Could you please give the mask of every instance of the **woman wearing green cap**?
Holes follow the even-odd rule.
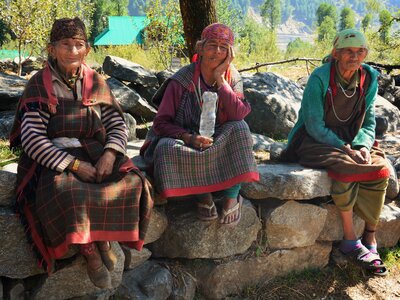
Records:
[[[368,53],[365,36],[356,29],[347,29],[338,33],[333,42],[333,48],[331,54],[332,60],[313,71],[309,79],[304,92],[298,120],[295,126],[289,135],[288,147],[282,154],[282,159],[288,161],[296,161],[305,166],[315,168],[326,168],[332,180],[331,194],[334,201],[339,210],[343,226],[344,238],[341,242],[340,249],[344,254],[354,257],[356,261],[376,275],[386,275],[387,271],[377,251],[375,233],[384,200],[388,182],[389,172],[384,153],[378,148],[375,142],[375,119],[374,104],[378,88],[377,79],[378,72],[371,67],[362,63]],[[356,236],[353,224],[353,211],[365,221],[364,235],[360,238]]]

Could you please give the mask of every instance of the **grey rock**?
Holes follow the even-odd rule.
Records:
[[[157,73],[156,76],[158,80],[160,86],[163,85],[161,84],[175,73],[173,72],[168,70],[164,70],[162,71]]]
[[[107,82],[118,103],[120,104],[123,111],[129,113],[134,116],[138,120],[152,120],[155,116],[157,112],[154,108],[135,91],[131,89],[124,84],[118,80],[114,78],[108,78]]]
[[[95,293],[101,290],[93,285],[87,274],[87,265],[84,257],[80,255],[68,265],[49,276],[45,279],[42,285],[35,290],[32,296],[32,299],[39,300],[51,300],[66,299],[83,296],[89,294]],[[117,288],[121,283],[124,264],[124,254],[117,242],[112,242],[112,248],[117,257],[117,262],[113,271],[110,272],[112,285],[111,289]]]
[[[304,247],[313,245],[318,237],[325,223],[327,212],[325,209],[311,204],[301,204],[295,201],[288,201],[281,206],[273,210],[266,221],[266,229],[265,229],[269,247],[272,249],[290,249],[298,247]]]
[[[174,277],[175,279],[173,283],[173,289],[171,294],[168,300],[190,300],[195,298],[196,291],[196,287],[197,283],[196,280],[190,273],[186,272],[182,272],[182,270],[180,270]]]
[[[389,126],[388,119],[385,117],[380,116],[376,116],[375,118],[376,122],[375,132],[376,136],[383,136],[387,131]]]
[[[200,292],[209,299],[220,299],[232,294],[238,294],[246,287],[264,283],[278,276],[283,276],[295,271],[301,271],[307,268],[322,268],[328,264],[331,248],[331,243],[317,243],[311,246],[286,250],[278,250],[266,255],[262,255],[258,257],[247,257],[243,259],[237,259],[233,258],[225,262],[214,263],[206,260],[196,260],[188,262],[188,268],[191,274],[195,276],[197,280]]]
[[[325,223],[321,232],[317,240],[324,241],[338,241],[343,239],[343,229],[341,219],[336,205],[332,204],[322,204],[322,207],[327,210],[327,217]],[[356,236],[361,236],[364,229],[365,224],[364,220],[359,217],[354,213],[353,216],[353,223]]]
[[[11,300],[25,300],[26,298],[26,293],[25,288],[23,282],[20,281],[22,280],[17,280],[19,281],[14,282],[10,288],[7,296],[8,296],[7,298]]]
[[[395,80],[391,76],[387,74],[381,73],[378,77],[378,91],[379,95],[383,95],[386,89],[391,88],[393,88],[395,85]]]
[[[9,171],[0,170],[0,191],[1,189],[0,198],[0,206],[11,206],[12,202],[12,201],[15,197],[16,178],[16,174],[15,173],[7,172]]]
[[[391,247],[395,246],[398,242],[400,238],[400,208],[394,205],[384,205],[382,210],[379,223],[377,229],[376,236],[378,247]]]
[[[241,191],[242,195],[249,199],[262,199],[271,198],[297,200],[306,200],[330,195],[331,180],[328,176],[326,171],[321,169],[312,169],[306,168],[298,164],[258,164],[258,170],[260,174],[260,182],[242,183]]]
[[[153,300],[164,300],[168,298],[172,291],[172,286],[173,282],[171,273],[165,268],[151,261],[148,261],[132,270],[124,272],[122,282],[116,291],[115,296],[118,299],[135,299],[146,300],[144,299]]]
[[[375,112],[377,117],[379,117],[387,119],[388,123],[388,127],[387,131],[392,132],[392,131],[396,131],[399,126],[400,118],[400,110],[395,106],[389,102],[389,101],[378,95],[376,99],[375,105]]]
[[[14,162],[15,163],[11,163],[6,165],[1,168],[1,170],[12,173],[17,174],[17,172],[18,164]]]
[[[13,111],[0,111],[0,139],[8,139],[9,137],[14,120],[15,116],[15,112]]]
[[[4,299],[3,284],[1,278],[0,280],[0,300],[3,300]]]
[[[6,74],[0,72],[0,111],[9,110],[14,110],[17,106],[18,99],[22,96],[27,80],[22,78],[18,76]]]
[[[154,207],[150,218],[150,222],[148,228],[145,239],[144,244],[148,244],[153,242],[159,239],[163,234],[166,230],[168,226],[168,219],[166,215],[162,210],[162,208],[158,207]]]
[[[386,192],[386,196],[387,198],[392,200],[397,199],[397,197],[399,193],[399,184],[396,171],[394,167],[389,159],[387,159],[388,164],[390,169],[390,174],[388,186]]]
[[[4,276],[12,278],[24,278],[35,275],[45,273],[43,269],[38,268],[36,259],[33,252],[28,244],[24,233],[24,229],[18,218],[10,208],[0,208],[0,276]]]
[[[142,85],[143,86],[158,87],[158,80],[156,76],[151,72],[145,69],[140,65],[124,59],[118,57],[112,56],[106,56],[103,65],[103,69],[105,73],[120,80],[131,82]]]
[[[134,117],[128,113],[124,113],[124,119],[128,129],[128,141],[132,141],[136,140],[136,121]]]
[[[135,84],[134,85],[133,83],[128,86],[133,89],[144,99],[150,104],[153,106],[152,99],[155,93],[157,92],[158,88],[159,87],[146,87],[141,85]]]
[[[149,245],[154,257],[163,257],[174,258],[178,257],[187,258],[220,258],[245,252],[257,238],[257,234],[261,227],[261,224],[253,207],[247,202],[242,208],[242,214],[240,222],[233,228],[219,223],[219,219],[208,222],[200,221],[196,216],[194,207],[188,208],[188,205],[176,205],[167,212],[169,221],[169,225],[160,239]]]
[[[151,255],[151,251],[146,248],[142,248],[142,250],[138,251],[135,249],[128,248],[127,246],[121,245],[121,249],[123,250],[125,258],[124,266],[124,270],[128,270],[133,269],[138,266],[142,264],[149,259]]]
[[[264,136],[260,134],[252,134],[253,140],[253,151],[266,151],[270,153],[270,158],[273,159],[278,159],[281,153],[286,147],[287,144],[282,142],[276,142],[272,139],[268,137]]]
[[[288,134],[293,127],[297,119],[303,90],[294,82],[286,78],[268,72],[266,73],[257,73],[253,76],[243,75],[244,92],[246,99],[252,107],[252,112],[245,118],[252,132],[266,135],[271,137],[286,138]]]

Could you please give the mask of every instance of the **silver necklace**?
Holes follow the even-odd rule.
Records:
[[[343,123],[344,123],[350,120],[350,119],[353,115],[355,111],[355,109],[353,109],[353,110],[348,117],[349,118],[343,119],[342,119],[337,115],[334,105],[333,97],[332,92],[330,88],[328,88],[328,92],[329,92],[331,98],[332,110],[337,120]]]
[[[350,98],[351,98],[355,95],[357,88],[357,83],[356,81],[356,85],[355,85],[353,93],[350,95],[346,94],[346,92],[344,88],[342,86],[340,82],[338,82],[338,84],[342,91],[345,97],[349,99]]]

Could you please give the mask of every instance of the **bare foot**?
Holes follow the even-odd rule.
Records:
[[[224,203],[223,212],[220,222],[222,224],[231,225],[235,225],[240,221],[241,213],[241,209],[242,199],[239,195],[239,202],[237,199],[233,198],[226,198]]]

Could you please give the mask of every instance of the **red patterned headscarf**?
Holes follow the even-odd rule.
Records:
[[[219,23],[214,23],[209,25],[202,31],[201,38],[203,40],[215,39],[222,40],[226,42],[230,45],[233,46],[234,42],[234,35],[231,29],[227,26],[223,24]]]

